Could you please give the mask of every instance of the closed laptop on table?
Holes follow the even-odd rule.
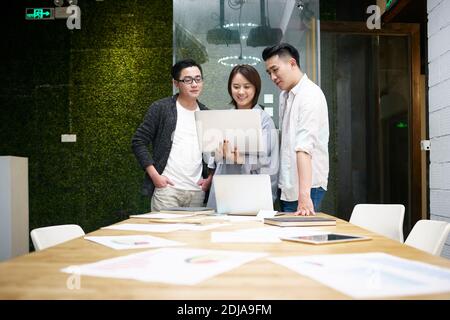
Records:
[[[288,216],[283,216],[271,218],[265,218],[264,221],[265,224],[274,225],[282,227],[287,227],[308,226],[336,226],[336,220],[331,218],[318,217],[312,216],[298,216],[290,215]]]

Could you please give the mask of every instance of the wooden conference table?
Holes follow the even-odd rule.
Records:
[[[169,299],[173,300],[184,299],[239,299],[349,299],[351,298],[316,281],[262,258],[252,261],[232,270],[211,278],[195,286],[174,285],[107,278],[82,276],[80,289],[68,289],[66,283],[70,275],[59,271],[63,267],[88,263],[151,249],[129,250],[114,250],[84,239],[79,238],[39,252],[35,252],[0,263],[0,299]],[[321,227],[321,229],[338,232],[371,236],[372,240],[366,241],[318,246],[284,241],[280,243],[210,243],[210,231],[229,231],[247,228],[267,226],[259,222],[238,222],[231,225],[208,231],[180,231],[169,233],[151,233],[156,236],[187,243],[186,248],[194,248],[264,252],[273,257],[298,255],[382,252],[408,259],[420,261],[444,267],[450,268],[450,261],[440,257],[436,257],[360,228],[338,218],[336,227]],[[101,229],[89,234],[97,236],[113,235],[150,234],[143,232],[109,230]],[[411,299],[450,299],[450,292],[442,294],[419,296],[397,297]],[[150,223],[143,219],[130,219],[120,223]]]

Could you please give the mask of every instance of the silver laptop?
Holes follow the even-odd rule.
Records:
[[[230,141],[231,151],[236,146],[241,154],[260,154],[264,152],[262,137],[261,118],[260,113],[254,110],[232,110],[210,110],[196,111],[195,116],[198,139],[200,148],[202,152],[207,153],[213,152],[219,147],[219,143],[225,140]]]
[[[217,213],[221,214],[242,215],[257,215],[260,210],[269,210],[273,211],[273,206],[272,197],[270,176],[262,174],[260,175],[218,175],[214,176],[214,184],[217,209]]]

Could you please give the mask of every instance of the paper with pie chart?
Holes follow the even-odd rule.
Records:
[[[88,236],[84,237],[84,239],[95,242],[113,249],[120,250],[132,249],[153,248],[168,247],[185,245],[183,243],[166,239],[158,237],[146,235],[126,235],[124,236]]]
[[[158,282],[182,285],[194,285],[212,277],[238,267],[253,260],[266,256],[268,254],[262,253],[216,250],[181,248],[162,248],[110,259],[103,260],[98,262],[77,266],[71,266],[60,270],[66,273],[78,273],[76,275],[127,279],[131,279],[148,282]]]

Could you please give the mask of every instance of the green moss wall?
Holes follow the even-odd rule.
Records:
[[[131,213],[146,212],[149,208],[149,200],[140,194],[143,172],[138,166],[130,147],[131,138],[151,102],[172,93],[170,70],[172,63],[172,1],[162,0],[108,0],[102,1],[78,0],[81,11],[81,30],[67,30],[66,20],[44,21],[24,21],[24,10],[28,5],[54,7],[53,1],[31,1],[15,4],[15,15],[8,17],[9,30],[1,29],[4,44],[1,53],[0,82],[0,155],[11,155],[29,157],[30,229],[54,224],[73,223],[81,225],[86,232],[126,218]],[[60,136],[67,133],[77,133],[77,143],[60,143]]]

